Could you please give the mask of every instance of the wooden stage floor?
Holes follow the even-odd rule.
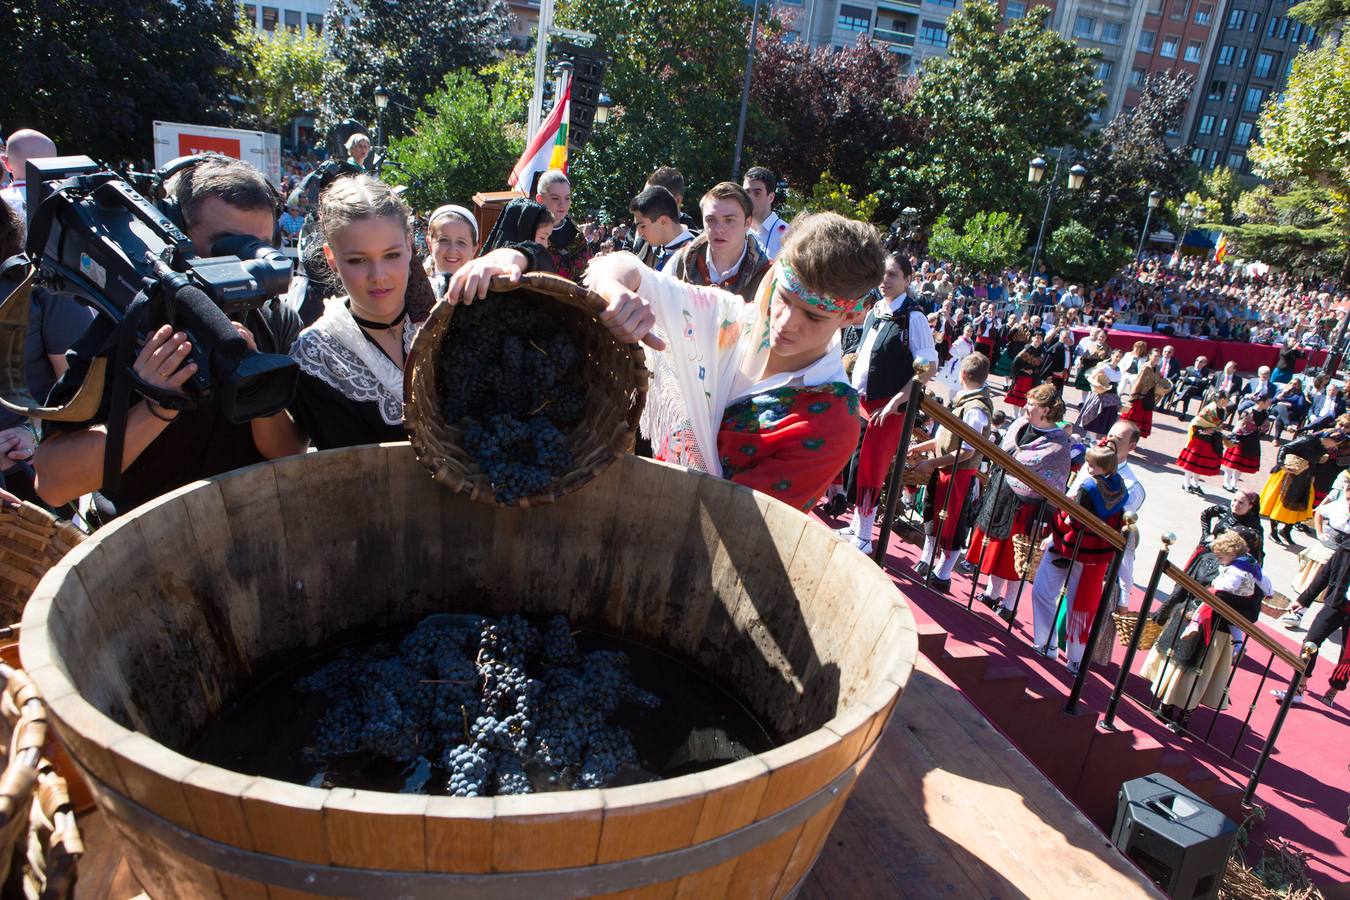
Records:
[[[1108,898],[1162,897],[1095,827],[942,676],[922,655],[880,745],[830,836],[826,848],[799,895],[799,900],[866,900],[888,898]],[[122,865],[111,835],[94,814],[84,822],[88,853],[82,862],[76,898],[126,900],[143,895]]]

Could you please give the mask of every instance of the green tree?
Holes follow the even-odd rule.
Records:
[[[948,56],[926,60],[916,94],[903,109],[927,125],[916,141],[888,152],[881,161],[880,180],[891,185],[886,198],[892,214],[911,204],[932,219],[945,212],[952,221],[964,221],[978,211],[1006,211],[1029,214],[1038,206],[1025,178],[1028,160],[1050,147],[1083,146],[1090,114],[1102,105],[1101,83],[1093,77],[1098,52],[1082,49],[1047,26],[1051,8],[1033,4],[1025,16],[1005,26],[997,7],[986,0],[972,0],[948,17]]]
[[[1205,204],[1209,222],[1222,223],[1229,221],[1233,215],[1235,206],[1242,193],[1242,183],[1239,174],[1226,166],[1219,166],[1202,176],[1197,198]]]
[[[327,128],[349,117],[373,129],[377,120],[374,95],[376,86],[385,86],[396,103],[415,108],[441,87],[446,73],[465,67],[474,68],[489,64],[507,46],[510,11],[503,0],[334,0],[325,17],[325,32],[338,67],[325,75],[320,125]],[[407,119],[398,106],[391,104],[384,116],[386,135],[397,134]]]
[[[1350,44],[1303,52],[1295,59],[1284,95],[1264,106],[1259,123],[1260,136],[1249,152],[1257,174],[1267,178],[1286,181],[1293,187],[1318,187],[1327,191],[1332,226],[1344,233],[1350,229]],[[1346,255],[1341,271],[1342,281],[1350,281],[1350,254]]]
[[[152,156],[152,121],[157,119],[209,125],[230,125],[232,113],[228,98],[238,90],[239,63],[233,46],[237,4],[231,0],[130,0],[114,3],[74,0],[16,0],[6,8],[7,68],[3,121],[6,128],[33,127],[53,137],[61,153],[86,154],[111,162],[126,157],[140,160]]]
[[[1068,280],[1092,284],[1104,281],[1126,264],[1133,255],[1133,250],[1113,238],[1102,239],[1093,234],[1086,226],[1077,222],[1069,222],[1055,230],[1046,241],[1044,259],[1048,270]]]
[[[929,254],[939,259],[955,262],[968,272],[991,272],[998,271],[1012,264],[1021,256],[1026,231],[1020,216],[1014,218],[1005,212],[979,212],[966,221],[959,232],[945,215],[934,223],[928,245]]]
[[[1181,195],[1191,167],[1187,145],[1169,146],[1167,133],[1179,130],[1194,87],[1194,78],[1185,72],[1152,74],[1144,83],[1138,103],[1130,110],[1119,113],[1094,138],[1095,145],[1084,164],[1090,174],[1083,189],[1070,195],[1073,202],[1059,207],[1063,215],[1088,226],[1100,238],[1114,237],[1136,245],[1144,222],[1149,192],[1156,190],[1169,198]]]
[[[809,193],[790,187],[779,214],[788,221],[801,212],[835,212],[847,217],[863,221],[873,221],[880,203],[879,195],[874,193],[859,197],[852,185],[839,183],[829,171],[822,172]]]
[[[484,79],[466,70],[446,74],[442,88],[426,98],[426,108],[417,113],[411,134],[392,143],[391,162],[385,177],[409,185],[408,198],[415,209],[428,211],[447,202],[468,205],[475,191],[503,189],[507,175],[525,145],[522,125],[529,94],[506,77]]]
[[[586,147],[571,160],[574,203],[587,211],[623,212],[652,170],[662,165],[674,165],[684,174],[687,186],[684,208],[695,213],[701,193],[730,175],[749,20],[749,7],[739,0],[670,0],[655,14],[650,4],[629,0],[599,3],[588,0],[567,0],[559,8],[558,25],[597,34],[596,46],[612,59],[604,84],[615,105],[608,127],[595,131]]]
[[[1297,20],[1322,30],[1350,19],[1350,0],[1305,0],[1289,8],[1289,14]]]
[[[336,73],[337,63],[329,54],[326,42],[312,30],[302,33],[285,28],[269,34],[258,30],[241,18],[236,41],[245,70],[245,96],[251,103],[262,126],[273,129],[283,128],[291,119],[317,111],[321,103],[323,83],[326,76]]]
[[[1290,188],[1286,182],[1258,186],[1242,194],[1235,203],[1232,222],[1218,227],[1228,236],[1233,248],[1232,255],[1246,259],[1258,259],[1278,268],[1294,270],[1311,269],[1323,272],[1334,272],[1339,269],[1350,246],[1350,237],[1338,224],[1335,203],[1327,189],[1315,186]]]

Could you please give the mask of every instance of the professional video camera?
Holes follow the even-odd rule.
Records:
[[[170,409],[187,410],[214,399],[231,422],[241,423],[285,409],[294,395],[298,369],[288,356],[251,351],[227,316],[251,309],[287,291],[291,274],[290,259],[253,236],[228,236],[215,244],[209,257],[197,256],[189,239],[173,221],[116,173],[100,168],[88,156],[30,160],[28,164],[29,206],[28,256],[8,260],[0,277],[19,286],[0,307],[0,356],[13,349],[15,322],[26,318],[29,289],[35,279],[54,289],[71,293],[116,324],[103,348],[111,362],[95,361],[74,400],[59,409],[45,407],[11,379],[0,385],[0,402],[23,415],[69,421],[87,420],[100,403],[110,364],[116,402],[118,381],[125,378],[141,394]],[[147,385],[130,369],[140,340],[165,323],[188,334],[197,370],[178,392]]]

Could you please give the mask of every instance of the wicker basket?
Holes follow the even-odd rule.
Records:
[[[1127,610],[1123,611],[1118,610],[1112,612],[1112,618],[1116,626],[1117,638],[1122,646],[1128,647],[1133,637],[1134,631],[1139,626],[1140,612]],[[1152,647],[1163,630],[1163,626],[1150,618],[1143,621],[1138,647],[1146,651]]]
[[[86,536],[70,523],[61,520],[39,507],[27,502],[16,504],[0,504],[0,624],[18,623],[24,606],[38,582],[50,567]]]
[[[1279,618],[1289,611],[1293,603],[1287,596],[1280,592],[1276,592],[1269,598],[1263,599],[1261,605],[1261,609],[1263,613],[1273,618]]]
[[[581,421],[567,431],[576,462],[570,470],[554,479],[549,490],[509,503],[498,502],[490,481],[462,446],[463,430],[458,423],[445,422],[438,390],[437,360],[456,307],[439,301],[415,338],[405,368],[405,426],[418,459],[440,483],[475,500],[492,505],[525,507],[548,503],[585,485],[631,449],[646,395],[649,374],[639,347],[622,344],[595,318],[606,302],[565,278],[535,272],[524,276],[519,285],[510,285],[503,279],[493,280],[492,291],[503,293],[522,291],[563,309],[567,329],[581,352],[582,382],[587,386],[586,411]]]
[[[1012,536],[1012,541],[1014,552],[1014,568],[1023,579],[1034,577],[1044,553],[1039,540],[1033,544],[1029,536],[1022,534]]]

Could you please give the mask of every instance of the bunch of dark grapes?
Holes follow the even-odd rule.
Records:
[[[465,427],[464,447],[491,482],[497,499],[508,504],[548,489],[555,477],[573,466],[574,455],[563,429],[578,425],[585,412],[585,397],[579,389],[578,367],[582,354],[565,328],[560,313],[526,297],[508,295],[457,309],[445,336],[438,365],[438,383],[445,420]]]
[[[324,763],[358,752],[411,765],[433,762],[449,773],[447,788],[453,796],[470,797],[531,792],[527,766],[561,788],[603,787],[637,757],[627,733],[608,722],[622,704],[656,707],[658,698],[631,683],[626,654],[613,651],[580,652],[567,619],[555,615],[540,629],[516,615],[465,627],[434,618],[423,622],[395,646],[380,643],[363,654],[349,652],[296,684],[303,690],[327,694],[332,702],[320,721],[310,755]]]

